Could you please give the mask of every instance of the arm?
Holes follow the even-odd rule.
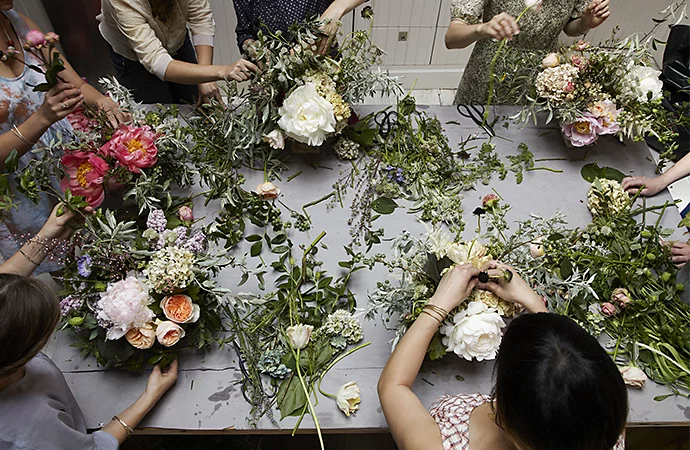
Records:
[[[175,359],[166,370],[162,371],[159,365],[155,365],[148,380],[146,388],[139,398],[128,408],[116,415],[132,429],[137,427],[141,421],[159,401],[168,389],[176,382],[178,374],[178,363]],[[116,438],[120,444],[128,437],[128,432],[120,422],[114,419],[107,423],[101,430],[110,434]]]
[[[426,314],[421,314],[400,341],[381,374],[378,385],[378,394],[385,416],[397,445],[402,450],[426,450],[443,448],[439,426],[429,414],[421,402],[411,389],[426,354],[429,343],[438,330],[440,323]],[[466,299],[478,281],[472,277],[478,274],[478,270],[470,265],[455,266],[445,274],[429,303],[449,311]]]
[[[506,13],[502,13],[493,17],[488,23],[469,24],[461,20],[456,19],[451,22],[445,36],[445,44],[447,49],[458,49],[465,48],[470,45],[479,40],[493,38],[499,40],[512,37],[519,34],[520,30],[518,25],[514,18]]]
[[[341,24],[340,20],[345,15],[368,0],[334,0],[319,19],[325,22],[322,28],[322,31],[327,37],[320,39],[318,51],[321,54],[325,54],[331,46],[331,44],[336,35]]]
[[[602,24],[610,15],[609,4],[611,0],[594,0],[588,4],[580,17],[569,21],[564,29],[564,33],[571,37],[576,37],[585,34],[591,29],[595,28]]]
[[[237,19],[237,23],[235,31],[237,39],[237,44],[240,51],[246,55],[246,46],[251,43],[245,41],[254,41],[257,37],[252,25],[253,20],[251,10],[251,0],[233,0],[233,3]]]
[[[681,159],[665,172],[657,177],[650,178],[642,176],[625,178],[622,183],[622,187],[628,192],[633,195],[638,193],[640,187],[645,186],[641,191],[639,195],[646,196],[652,196],[661,191],[674,182],[690,174],[690,153]]]

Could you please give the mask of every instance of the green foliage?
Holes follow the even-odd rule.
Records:
[[[614,168],[608,167],[599,167],[597,163],[595,162],[584,165],[581,170],[581,174],[583,179],[592,184],[597,178],[602,179],[609,179],[621,182],[625,178],[625,174]]]

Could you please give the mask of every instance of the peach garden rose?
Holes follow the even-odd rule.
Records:
[[[158,342],[162,345],[166,347],[170,347],[178,343],[185,335],[184,329],[175,323],[170,321],[159,321],[156,330],[156,335]]]
[[[156,332],[153,323],[149,322],[142,327],[130,329],[125,335],[126,340],[134,347],[141,350],[145,350],[152,347],[156,339]]]
[[[166,318],[176,323],[194,323],[200,318],[200,309],[199,305],[193,303],[191,298],[189,296],[182,294],[175,294],[164,297],[161,301],[160,305]]]

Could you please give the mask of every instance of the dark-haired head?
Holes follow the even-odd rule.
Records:
[[[494,389],[496,420],[522,450],[611,450],[625,427],[628,409],[627,392],[619,370],[597,341],[571,319],[556,314],[539,313],[522,315],[514,320],[507,328],[498,354],[495,369],[496,383]]]
[[[0,274],[0,340],[3,344],[0,348],[0,377],[11,374],[23,366],[44,347],[55,328],[59,319],[59,305],[55,294],[44,284],[36,279],[10,274]]]

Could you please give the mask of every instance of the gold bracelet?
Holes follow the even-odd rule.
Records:
[[[116,415],[114,415],[112,419],[118,421],[123,427],[127,433],[127,437],[129,437],[134,434],[134,430],[121,419]]]
[[[38,266],[41,264],[36,262],[23,252],[23,251],[20,247],[19,252],[22,255],[29,261],[33,264],[37,266]]]
[[[13,125],[12,128],[12,132],[21,140],[28,145],[33,146],[37,143],[36,142],[32,142],[27,139],[21,132],[17,126],[18,125]]]
[[[425,314],[437,321],[441,326],[442,322],[439,318],[435,316],[428,310],[423,309],[421,313],[424,314]]]
[[[436,305],[432,304],[429,304],[425,305],[425,308],[428,308],[436,312],[441,315],[444,319],[448,316],[449,312],[444,309]]]

